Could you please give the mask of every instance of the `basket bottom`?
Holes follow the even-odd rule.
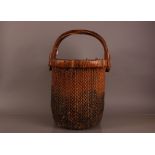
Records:
[[[63,128],[75,130],[79,130],[86,129],[94,127],[99,124],[102,118],[104,109],[104,101],[102,97],[98,103],[94,104],[93,104],[92,108],[91,105],[88,109],[87,104],[84,106],[78,106],[79,110],[78,111],[76,107],[75,110],[73,106],[65,106],[68,104],[53,104],[58,106],[52,106],[52,110],[53,116],[56,126]]]
[[[99,125],[100,121],[101,123],[102,117],[100,117],[99,120],[98,120],[93,123],[87,123],[89,122],[85,123],[79,122],[77,123],[69,124],[66,122],[59,122],[55,120],[53,121],[55,121],[55,125],[60,128],[68,129],[73,130],[80,130],[89,129],[94,127],[98,125]]]

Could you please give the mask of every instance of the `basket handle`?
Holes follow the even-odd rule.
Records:
[[[105,41],[100,35],[95,32],[88,30],[78,29],[80,30],[72,30],[65,32],[58,37],[57,40],[56,40],[51,53],[50,52],[49,63],[50,71],[51,69],[50,61],[56,59],[57,51],[58,48],[63,39],[64,39],[69,36],[75,34],[82,34],[89,35],[94,37],[100,41],[104,49],[104,59],[106,66],[105,64],[106,70],[106,72],[109,72],[111,66],[110,61],[110,54],[109,54],[107,45]]]

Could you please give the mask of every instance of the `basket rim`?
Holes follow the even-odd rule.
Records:
[[[52,67],[65,68],[105,68],[107,63],[107,60],[103,59],[99,59],[98,58],[94,59],[52,59],[50,60],[50,64],[48,64]]]

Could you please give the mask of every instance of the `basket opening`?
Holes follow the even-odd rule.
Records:
[[[53,59],[55,60],[51,60],[51,63],[50,61],[52,67],[68,68],[105,68],[106,64],[106,61],[102,59],[91,59],[93,60],[87,59],[78,59],[74,60],[64,59]]]

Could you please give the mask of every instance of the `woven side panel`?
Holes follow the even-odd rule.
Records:
[[[100,68],[95,68],[97,69],[92,68],[88,69],[85,68],[81,69],[69,69],[53,68],[52,71],[52,80],[51,105],[54,119],[56,123],[59,127],[69,128],[70,129],[83,129],[91,127],[96,125],[101,120],[104,108],[104,99],[105,73],[104,69]]]

